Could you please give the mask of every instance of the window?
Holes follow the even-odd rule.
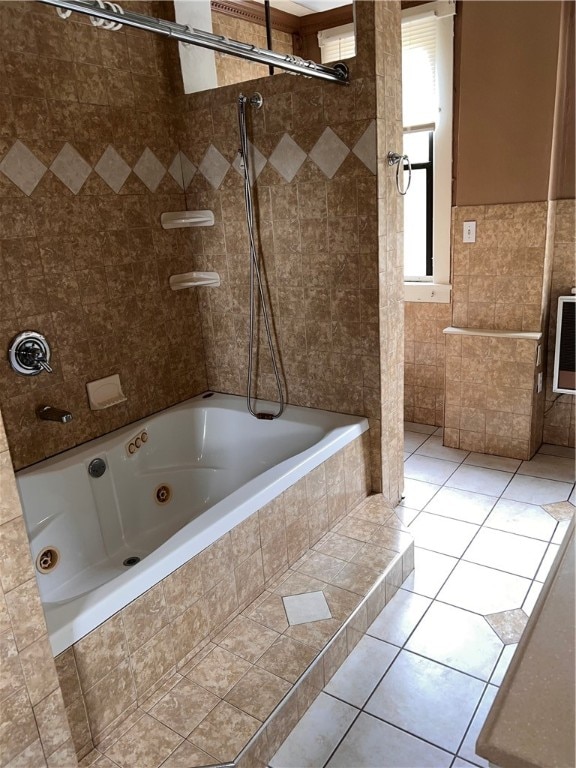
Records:
[[[449,301],[450,291],[451,152],[452,126],[453,15],[455,6],[453,0],[439,0],[402,11],[402,66],[404,145],[403,152],[409,156],[412,167],[412,184],[404,200],[404,231],[405,299],[413,301]],[[405,182],[408,169],[405,165]]]
[[[318,43],[321,53],[321,63],[335,62],[356,56],[355,41],[355,34],[354,23],[348,24],[324,30],[318,32]]]

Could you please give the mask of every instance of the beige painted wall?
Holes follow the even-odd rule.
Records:
[[[523,2],[466,0],[458,4],[457,27],[459,31],[456,50],[455,179],[454,204],[463,205],[540,201],[547,199],[551,147],[561,3],[554,0]]]
[[[453,231],[452,278],[454,289],[447,325],[517,329],[539,329],[543,312],[542,292],[547,283],[544,277],[544,241],[529,234],[537,222],[531,218],[516,235],[511,231],[500,232],[495,222],[520,215],[523,207],[506,205],[534,200],[544,211],[548,197],[557,74],[558,45],[561,23],[561,2],[473,2],[459,3],[455,26],[455,79],[454,198],[457,229]],[[553,197],[574,199],[574,5],[566,2],[567,45],[559,91],[560,100],[557,163]],[[406,306],[406,418],[439,424],[438,411],[432,420],[432,381],[430,372],[425,389],[415,375],[423,372],[411,357],[414,340],[427,334],[430,312],[417,304]],[[477,244],[471,247],[462,245],[460,228],[463,218],[476,219],[479,227]],[[556,247],[545,269],[559,273],[565,271],[564,262],[556,263],[562,252]],[[562,421],[562,412],[568,416],[560,431],[568,434],[571,408],[565,404],[550,414]],[[436,403],[443,402],[444,379],[436,378]],[[507,278],[514,283],[517,300],[504,284]],[[435,353],[442,355],[443,341],[438,340]]]

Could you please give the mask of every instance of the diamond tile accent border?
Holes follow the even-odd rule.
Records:
[[[0,163],[0,171],[5,175],[23,192],[27,195],[30,196],[45,173],[47,168],[21,141],[17,140]]]
[[[146,148],[134,167],[134,172],[142,181],[153,194],[158,187],[166,171],[165,167],[160,162],[154,153],[148,148]]]
[[[230,164],[219,151],[211,144],[201,161],[198,169],[214,189],[219,188],[230,167]]]
[[[376,128],[376,124],[374,119],[353,148],[353,152],[366,166],[374,175],[377,173]]]
[[[198,169],[181,150],[180,155],[182,170],[183,181],[185,190],[187,189]]]
[[[252,185],[254,183],[264,168],[267,161],[265,157],[253,143],[249,141],[249,162],[250,178]],[[244,175],[239,152],[237,154],[232,166],[243,179]]]
[[[179,151],[174,157],[173,161],[168,168],[168,173],[181,188],[184,189],[183,172],[181,158],[181,154]]]
[[[131,171],[130,167],[112,146],[109,144],[105,151],[96,165],[94,169],[99,176],[109,185],[114,192],[118,193],[124,184]]]
[[[92,167],[78,152],[70,143],[66,142],[64,146],[51,164],[50,169],[74,194],[78,194],[84,183],[92,171]]]
[[[210,144],[198,168],[181,150],[175,156],[167,170],[151,149],[145,148],[133,170],[112,145],[108,146],[93,168],[70,143],[67,141],[49,168],[74,194],[78,194],[93,169],[116,194],[120,192],[132,169],[152,194],[156,191],[166,172],[185,192],[198,170],[215,190],[219,189],[231,165],[218,149]],[[349,147],[327,126],[308,156],[286,132],[282,137],[268,159],[255,145],[250,142],[250,163],[252,184],[258,178],[268,161],[288,183],[292,181],[305,161],[309,157],[328,178],[332,179],[350,152]],[[0,171],[24,193],[30,196],[48,169],[21,141],[17,140],[0,163]],[[376,126],[373,120],[352,150],[372,173],[376,174]],[[243,175],[238,154],[232,164],[236,172]]]
[[[327,127],[322,134],[312,149],[309,155],[314,162],[327,177],[331,179],[344,161],[349,153],[349,149],[331,128]]]
[[[269,158],[270,163],[283,177],[287,182],[291,182],[298,171],[306,159],[306,154],[292,138],[288,134],[284,134]]]

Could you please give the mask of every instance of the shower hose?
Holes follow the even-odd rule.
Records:
[[[247,133],[246,110],[247,104],[256,102],[240,94],[238,101],[238,120],[240,139],[240,150],[242,162],[247,229],[249,240],[250,263],[249,298],[249,334],[248,357],[247,392],[247,408],[251,415],[260,419],[274,419],[281,416],[285,408],[284,396],[281,379],[273,343],[268,309],[264,291],[255,238],[255,221],[252,188],[250,177],[249,143]],[[278,408],[274,413],[264,412],[257,412],[252,405],[252,394],[254,362],[256,314],[256,290],[258,291],[269,351],[278,393]]]

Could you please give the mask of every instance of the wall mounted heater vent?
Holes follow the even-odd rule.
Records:
[[[576,394],[576,296],[561,296],[558,300],[558,309],[554,365],[553,391],[559,393]]]

